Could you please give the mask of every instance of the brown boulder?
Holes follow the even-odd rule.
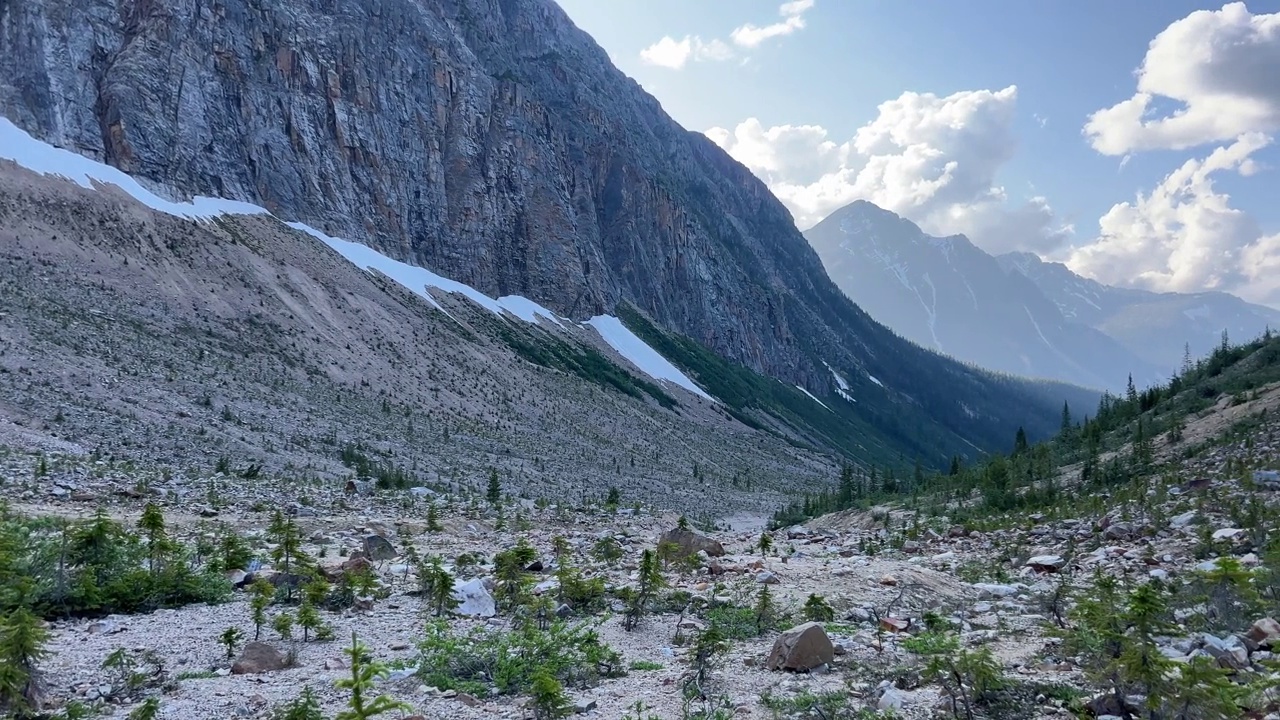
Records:
[[[719,557],[725,555],[725,551],[721,543],[713,539],[709,538],[687,529],[676,528],[664,533],[660,539],[660,543],[672,543],[679,547],[682,555],[687,556],[694,555],[700,551],[706,552],[709,557]]]
[[[277,671],[289,666],[287,657],[274,647],[266,643],[260,642],[250,642],[244,648],[240,656],[231,667],[231,673],[236,674],[256,674]]]
[[[808,671],[831,662],[834,657],[834,646],[822,626],[814,622],[809,622],[792,628],[781,634],[775,642],[764,666],[771,670],[779,670]]]
[[[1247,638],[1258,646],[1265,647],[1273,647],[1280,646],[1280,622],[1272,618],[1264,618],[1255,622],[1246,634]]]

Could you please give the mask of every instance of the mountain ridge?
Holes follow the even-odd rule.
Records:
[[[102,159],[180,194],[230,195],[337,236],[343,229],[393,258],[425,267],[493,296],[520,294],[575,319],[608,312],[630,302],[668,331],[684,335],[755,371],[814,390],[835,390],[828,363],[859,384],[874,375],[889,387],[892,420],[939,437],[951,448],[1003,446],[1019,425],[1040,436],[1054,430],[1059,405],[1029,383],[990,376],[901,343],[839,292],[779,201],[747,170],[705,137],[682,129],[553,4],[542,0],[412,2],[399,0],[338,6],[302,0],[266,10],[251,0],[235,0],[208,14],[194,0],[125,6],[94,0],[83,13],[69,12],[64,0],[7,5],[0,40],[0,112],[36,136]]]
[[[934,237],[923,232],[917,225],[869,202],[854,201],[806,232],[806,237],[843,291],[863,308],[910,341],[980,366],[1011,373],[1056,379],[1111,390],[1123,389],[1130,374],[1139,382],[1153,381],[1161,373],[1098,330],[1068,322],[1030,279],[1008,271],[964,236]]]
[[[1091,326],[1111,336],[1135,354],[1159,366],[1168,374],[1178,369],[1186,356],[1197,357],[1206,355],[1222,344],[1222,331],[1237,340],[1247,340],[1261,335],[1267,328],[1280,326],[1280,311],[1248,302],[1227,292],[1211,291],[1190,293],[1162,292],[1108,286],[1075,274],[1062,263],[1044,261],[1031,253],[1008,253],[995,257],[1002,266],[1028,278],[1071,319]]]

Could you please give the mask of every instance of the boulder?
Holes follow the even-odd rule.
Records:
[[[1028,559],[1026,566],[1038,572],[1054,572],[1066,565],[1066,560],[1062,557],[1058,555],[1037,555]]]
[[[391,542],[381,535],[373,534],[365,536],[363,540],[364,554],[370,559],[374,561],[390,560],[396,557],[397,553]]]
[[[482,580],[477,578],[464,583],[459,581],[454,583],[453,596],[459,603],[454,612],[460,615],[471,617],[489,618],[496,616],[496,603],[493,597],[486,588]]]
[[[900,690],[891,685],[889,685],[884,688],[883,692],[877,702],[877,709],[883,711],[898,711],[903,709],[907,701],[907,696]]]
[[[978,590],[980,599],[1001,599],[1017,595],[1019,591],[1017,587],[1010,585],[987,583],[976,583],[972,586]]]
[[[710,557],[720,557],[725,555],[725,551],[721,543],[688,529],[675,528],[664,533],[660,539],[660,543],[672,543],[680,547],[682,556],[689,556],[696,555],[699,551],[704,552]]]
[[[765,664],[767,669],[776,670],[809,671],[832,661],[834,657],[834,647],[823,627],[816,622],[808,622],[790,629],[781,634],[775,642]]]
[[[1280,622],[1272,618],[1264,618],[1255,622],[1246,634],[1247,638],[1257,645],[1263,647],[1280,647]]]
[[[1220,666],[1227,669],[1238,670],[1249,667],[1249,657],[1247,649],[1239,638],[1232,636],[1221,638],[1207,633],[1203,635],[1204,645],[1204,650],[1210,655],[1215,658]]]
[[[231,668],[232,674],[256,674],[277,671],[283,669],[288,666],[287,657],[273,646],[262,642],[250,642],[244,648],[240,656],[233,664]]]
[[[1133,537],[1137,534],[1137,530],[1133,524],[1128,522],[1114,522],[1106,527],[1103,533],[1103,537],[1108,540],[1117,540],[1115,541],[1127,540]]]
[[[768,571],[760,572],[756,577],[756,582],[760,584],[780,584],[780,579],[776,574]]]

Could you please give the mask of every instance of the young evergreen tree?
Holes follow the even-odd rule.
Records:
[[[299,697],[281,708],[275,709],[270,720],[325,720],[319,701],[308,685],[303,688]]]
[[[161,558],[169,552],[169,545],[164,518],[160,508],[154,503],[148,502],[138,523],[138,527],[142,532],[147,554],[149,572],[153,577],[158,572],[161,562]]]
[[[762,635],[775,627],[777,619],[777,608],[768,584],[762,584],[758,593],[753,613],[757,634]]]
[[[486,499],[491,506],[500,506],[502,498],[502,490],[498,473],[496,468],[492,468],[490,473],[487,486]]]
[[[445,569],[439,557],[432,554],[420,564],[418,570],[419,587],[423,603],[424,609],[437,617],[441,617],[459,604],[453,593],[454,585],[454,576]]]
[[[237,628],[232,626],[225,629],[219,636],[219,641],[226,649],[226,658],[229,660],[234,658],[236,648],[243,639],[243,633]]]
[[[307,558],[302,548],[302,538],[300,529],[294,519],[277,509],[268,527],[268,537],[276,544],[270,554],[274,566],[286,576],[298,574],[308,567]],[[283,584],[285,603],[292,602],[296,583],[293,578],[286,578]]]
[[[428,506],[426,520],[426,530],[430,533],[437,533],[442,531],[443,527],[439,520],[437,508],[433,500]]]
[[[287,612],[280,612],[273,618],[272,625],[275,630],[282,640],[291,640],[294,623],[294,616]]]
[[[37,663],[49,656],[46,645],[50,636],[38,617],[25,607],[18,607],[0,622],[0,709],[8,713],[7,717],[24,720],[41,716],[43,690]]]
[[[407,704],[395,700],[386,694],[366,699],[374,693],[376,682],[389,673],[384,665],[372,660],[366,647],[359,643],[355,632],[353,630],[351,646],[344,651],[350,660],[351,676],[338,681],[338,687],[352,692],[347,709],[337,714],[335,720],[364,720],[395,711],[407,711],[411,708]]]
[[[251,615],[255,628],[254,640],[259,642],[262,627],[267,623],[266,611],[274,599],[275,589],[271,583],[264,577],[257,577],[250,586],[250,601]]]
[[[803,608],[803,614],[806,619],[813,622],[833,622],[835,614],[831,605],[827,602],[823,596],[815,594],[810,594],[807,599]]]
[[[655,553],[651,550],[645,549],[642,554],[638,572],[637,586],[631,592],[626,600],[626,608],[623,622],[624,628],[629,631],[635,629],[648,611],[649,606],[658,590],[665,585],[665,581],[661,573]]]

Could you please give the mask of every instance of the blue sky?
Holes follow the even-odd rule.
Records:
[[[916,221],[933,233],[963,232],[991,251],[1034,250],[1106,282],[1165,290],[1225,289],[1271,305],[1280,300],[1280,283],[1260,276],[1260,265],[1280,272],[1280,150],[1267,140],[1280,129],[1280,0],[1224,7],[1223,3],[1051,0],[968,3],[886,0],[558,0],[569,15],[605,48],[618,66],[656,96],[675,119],[688,128],[707,132],[772,186],[804,227],[855,197],[870,199]],[[1117,109],[1084,130],[1092,114],[1131,100],[1140,89],[1150,94],[1145,115]],[[906,93],[931,94],[888,110],[880,107]],[[943,189],[924,198],[918,181],[933,181]],[[742,34],[740,27],[776,25],[774,32]],[[851,153],[857,135],[870,147]],[[1165,179],[1190,160],[1183,176]],[[1185,104],[1187,117],[1168,119]],[[1217,147],[1233,149],[1208,159]],[[1155,198],[1138,204],[1137,193]],[[953,160],[951,176],[940,177]]]

